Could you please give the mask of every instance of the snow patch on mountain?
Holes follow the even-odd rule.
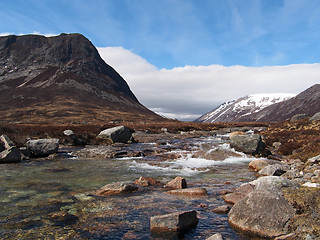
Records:
[[[278,103],[291,98],[295,96],[295,94],[281,93],[268,93],[266,94],[254,94],[243,97],[236,100],[226,102],[221,105],[217,108],[205,114],[196,120],[194,121],[201,122],[227,122],[238,121],[241,117],[255,113],[273,104]]]

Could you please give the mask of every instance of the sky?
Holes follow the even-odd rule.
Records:
[[[320,1],[316,0],[67,0],[0,0],[0,35],[17,34],[39,34],[49,36],[58,35],[62,33],[80,33],[87,37],[97,48],[103,59],[124,77],[132,90],[142,104],[162,115],[183,120],[193,120],[224,102],[255,93],[298,93],[315,84],[320,82]]]

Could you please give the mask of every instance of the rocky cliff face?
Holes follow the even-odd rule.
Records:
[[[54,37],[48,37],[33,35],[0,37],[0,121],[45,122],[49,120],[66,122],[75,121],[102,121],[118,119],[160,118],[158,116],[140,104],[123,78],[111,67],[104,62],[91,42],[80,34],[62,34]]]
[[[247,96],[235,100],[224,103],[217,108],[205,114],[196,120],[198,122],[233,122],[246,121],[246,118],[251,116],[253,114],[260,111],[265,108],[271,105],[276,103],[281,102],[294,96],[293,94],[255,94]]]
[[[241,119],[243,121],[257,121],[261,122],[282,121],[287,120],[298,114],[304,114],[307,116],[311,116],[320,111],[320,84],[316,84],[292,98],[287,100],[270,106],[258,112],[251,115]]]

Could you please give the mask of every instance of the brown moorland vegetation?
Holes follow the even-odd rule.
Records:
[[[273,123],[265,130],[260,133],[265,137],[265,141],[268,146],[272,146],[274,142],[280,142],[281,144],[278,151],[279,154],[287,156],[289,158],[296,159],[300,159],[306,161],[310,158],[315,156],[320,155],[320,121],[310,121],[307,119],[293,122],[281,122]]]

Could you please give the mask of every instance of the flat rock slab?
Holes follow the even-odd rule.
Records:
[[[172,194],[180,195],[191,196],[206,196],[207,194],[207,190],[204,188],[186,188],[184,189],[178,189],[167,191],[167,193]]]
[[[117,182],[115,183],[107,184],[100,189],[92,193],[92,195],[101,196],[106,196],[111,195],[125,193],[129,193],[138,190],[138,188],[134,183],[130,182]]]
[[[195,210],[192,211],[180,212],[157,216],[154,216],[150,218],[150,227],[151,231],[155,232],[156,231],[168,231],[181,232],[185,232],[191,229],[197,225],[199,221],[197,217],[197,214]]]

